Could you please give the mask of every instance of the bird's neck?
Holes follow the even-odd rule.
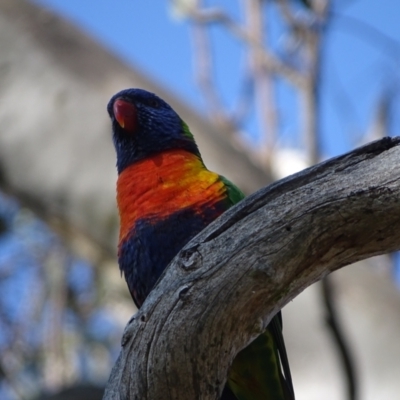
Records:
[[[135,163],[124,169],[119,175],[117,183],[117,200],[120,216],[120,242],[128,236],[139,219],[151,219],[153,215],[158,219],[169,216],[173,213],[186,207],[194,207],[204,203],[204,199],[220,196],[224,189],[218,175],[206,169],[200,157],[190,152],[183,150],[169,150],[152,156]]]

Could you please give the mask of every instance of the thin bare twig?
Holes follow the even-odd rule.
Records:
[[[219,124],[226,124],[229,119],[226,114],[225,109],[219,96],[213,78],[213,65],[211,51],[211,46],[207,28],[205,23],[200,19],[194,19],[193,32],[194,48],[196,48],[196,52],[194,52],[196,59],[195,66],[198,85],[205,99],[213,120]],[[198,0],[194,6],[194,10],[200,10],[202,6],[201,0]]]
[[[216,8],[209,8],[200,10],[194,9],[188,10],[188,14],[193,20],[204,24],[219,23],[223,25],[229,31],[235,36],[247,44],[252,46],[258,49],[260,53],[260,57],[264,68],[271,74],[277,74],[284,77],[297,87],[301,87],[305,84],[303,75],[295,69],[281,61],[277,57],[266,51],[263,43],[252,37],[247,30],[242,27],[237,23],[227,14],[221,10]]]
[[[350,347],[345,339],[345,335],[344,333],[338,317],[338,313],[335,304],[335,286],[330,276],[328,276],[321,281],[322,289],[322,297],[326,311],[326,315],[325,319],[329,327],[338,349],[338,354],[344,369],[344,373],[347,383],[347,398],[350,400],[354,400],[358,398],[358,380],[354,360],[350,351]]]
[[[303,128],[305,147],[308,155],[308,159],[311,164],[315,164],[321,159],[321,132],[319,124],[320,118],[319,108],[320,106],[319,95],[320,83],[320,74],[322,61],[321,50],[321,42],[324,36],[325,31],[329,21],[329,9],[330,1],[326,0],[322,7],[314,11],[318,23],[308,26],[293,16],[288,0],[280,0],[279,4],[283,15],[293,31],[301,35],[305,47],[306,65],[306,83],[300,92],[303,98],[303,102],[304,112],[303,111],[304,124]],[[326,320],[337,348],[343,368],[342,369],[347,385],[347,395],[349,400],[357,400],[358,386],[355,364],[342,328],[340,323],[340,319],[336,307],[336,301],[334,291],[334,283],[328,275],[322,281],[322,296],[326,311]]]
[[[247,17],[247,29],[248,33],[253,39],[249,47],[249,61],[251,65],[256,106],[258,118],[262,136],[261,154],[262,162],[269,166],[271,158],[271,152],[276,141],[276,137],[278,126],[276,106],[274,96],[274,87],[272,77],[266,70],[263,63],[263,52],[259,46],[254,45],[254,43],[265,43],[267,39],[264,27],[263,8],[263,0],[244,0],[243,4]]]

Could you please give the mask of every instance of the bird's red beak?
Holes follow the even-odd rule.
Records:
[[[137,128],[137,110],[134,104],[128,102],[119,98],[114,101],[113,108],[113,112],[116,119],[119,125],[125,130],[129,132],[135,132]]]

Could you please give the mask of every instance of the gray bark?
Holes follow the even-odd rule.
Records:
[[[124,334],[121,353],[111,375],[104,399],[217,399],[224,385],[228,369],[235,355],[263,331],[275,313],[307,287],[333,271],[359,260],[400,249],[400,205],[400,138],[385,138],[344,155],[317,165],[258,191],[227,212],[195,238],[183,249],[167,269],[141,309],[129,323]]]

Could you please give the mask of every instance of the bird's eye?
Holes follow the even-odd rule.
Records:
[[[156,99],[151,99],[148,101],[148,105],[154,108],[158,108],[160,104],[158,100]]]

